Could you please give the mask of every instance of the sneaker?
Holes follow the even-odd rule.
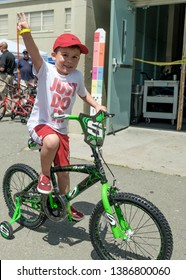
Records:
[[[78,210],[72,206],[71,207],[72,220],[76,221],[77,222],[81,221],[84,217],[84,213]]]
[[[44,175],[40,175],[39,177],[37,189],[39,193],[46,194],[50,194],[52,191],[52,187],[51,182],[49,177]]]

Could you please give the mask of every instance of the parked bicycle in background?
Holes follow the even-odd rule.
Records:
[[[21,88],[14,85],[14,86],[11,85],[2,80],[1,81],[1,82],[5,83],[8,90],[1,101],[0,102],[0,120],[2,120],[6,114],[7,113],[9,113],[12,120],[17,116],[19,116],[22,123],[26,123],[31,113],[33,106],[34,100],[31,98],[27,98],[24,94],[23,90]]]

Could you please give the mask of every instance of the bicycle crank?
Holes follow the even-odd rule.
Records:
[[[57,194],[52,194],[48,195],[42,195],[41,200],[43,210],[48,219],[52,221],[57,222],[64,220],[67,216],[67,205],[63,197]]]

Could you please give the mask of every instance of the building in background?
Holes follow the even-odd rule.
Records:
[[[157,80],[159,73],[159,68],[155,65],[149,65],[144,63],[134,62],[134,57],[152,61],[169,61],[178,60],[182,58],[184,36],[185,6],[185,0],[70,0],[17,0],[0,0],[0,38],[6,38],[17,42],[16,28],[17,18],[16,14],[19,10],[25,12],[30,22],[33,36],[39,48],[50,56],[54,40],[60,34],[66,32],[71,32],[75,34],[88,46],[90,51],[87,56],[82,56],[78,67],[84,73],[86,86],[89,91],[91,90],[91,78],[94,32],[99,28],[103,28],[106,32],[106,46],[103,93],[103,103],[108,106],[108,111],[117,114],[113,120],[115,129],[120,130],[130,125],[130,117],[132,85],[138,84],[142,86],[143,80],[140,71],[146,71]],[[88,113],[89,109],[78,99],[74,109],[74,113],[84,112]],[[72,129],[70,125],[70,130],[74,132],[80,131],[79,126],[74,124]],[[107,125],[107,132],[111,132],[111,125],[108,120]],[[21,37],[19,42],[22,43]]]

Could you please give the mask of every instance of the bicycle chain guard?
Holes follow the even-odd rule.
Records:
[[[41,198],[42,207],[44,212],[48,219],[54,222],[58,222],[64,220],[67,216],[67,205],[65,201],[62,196],[55,194],[56,195],[52,195],[53,203],[53,208],[51,205],[49,195],[42,195]]]

